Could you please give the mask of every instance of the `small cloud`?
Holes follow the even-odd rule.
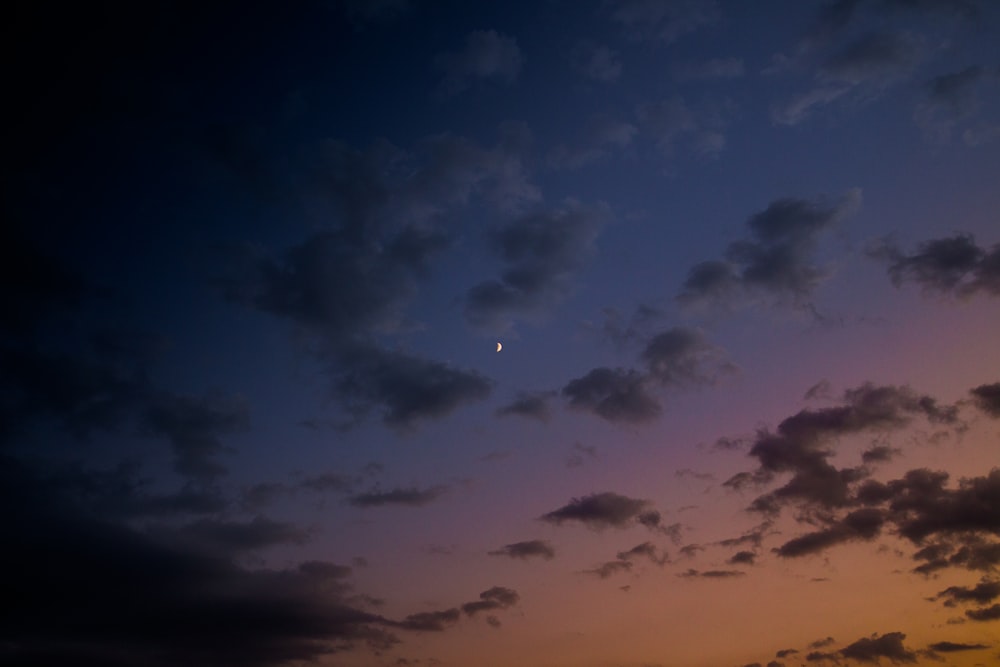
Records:
[[[650,504],[648,500],[634,499],[611,492],[603,492],[572,499],[569,503],[558,509],[544,515],[539,519],[559,526],[566,522],[579,522],[591,528],[600,529],[609,527],[622,528],[626,527],[638,519]]]
[[[906,254],[890,242],[883,242],[869,251],[871,257],[886,262],[888,275],[897,288],[908,282],[919,284],[925,294],[936,293],[965,299],[980,293],[990,296],[1000,296],[1000,243],[989,249],[979,246],[972,235],[957,235],[952,237],[931,240],[921,243],[917,251],[911,254]]]
[[[351,496],[347,501],[353,506],[362,508],[398,505],[413,507],[421,507],[436,500],[445,494],[448,490],[447,486],[440,485],[425,489],[420,489],[415,487],[405,488],[397,488],[386,492],[374,491]]]
[[[452,96],[467,89],[477,80],[496,80],[509,84],[516,80],[524,61],[521,51],[515,38],[500,33],[495,30],[475,30],[466,35],[464,47],[461,51],[441,54],[436,59],[437,67],[445,72],[445,77],[441,85],[443,92]]]
[[[526,560],[537,557],[546,560],[552,560],[555,556],[555,550],[547,541],[539,540],[531,540],[508,544],[497,550],[488,552],[488,555],[497,556],[504,556],[515,559]]]

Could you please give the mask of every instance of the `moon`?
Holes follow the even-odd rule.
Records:
[[[496,347],[496,351],[499,352],[502,350],[502,344],[499,342],[497,342]]]

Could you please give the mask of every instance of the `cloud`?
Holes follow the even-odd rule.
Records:
[[[444,417],[464,404],[484,400],[492,391],[492,382],[475,371],[456,368],[446,363],[412,355],[405,352],[385,350],[376,346],[360,345],[327,354],[327,369],[331,379],[333,395],[339,399],[345,411],[355,421],[359,421],[373,409],[378,410],[385,424],[400,431],[411,430],[419,421]]]
[[[508,588],[496,586],[481,593],[478,600],[463,604],[461,608],[464,613],[469,616],[473,616],[482,611],[490,611],[498,609],[505,609],[517,604],[521,598],[516,591]]]
[[[754,565],[756,560],[757,556],[754,552],[744,550],[736,553],[726,561],[728,564],[735,565]]]
[[[650,393],[649,386],[650,381],[649,377],[632,369],[612,368],[594,368],[584,376],[571,380],[562,390],[563,396],[569,399],[569,404],[572,408],[593,413],[609,421],[637,424],[649,421],[657,417],[663,412],[657,399]]]
[[[636,558],[643,558],[647,559],[652,563],[661,567],[669,561],[667,553],[658,549],[652,542],[646,541],[635,546],[628,550],[620,552],[616,555],[619,561],[633,562]]]
[[[729,79],[744,76],[744,64],[742,59],[736,58],[714,58],[709,60],[700,62],[679,64],[673,67],[673,75],[676,80],[683,81],[717,79]]]
[[[546,560],[552,560],[555,556],[555,550],[547,541],[541,540],[529,540],[508,544],[497,550],[488,552],[488,555],[497,556],[505,556],[516,559],[525,560],[536,557]]]
[[[833,452],[825,447],[831,440],[840,436],[868,431],[887,431],[905,427],[916,417],[923,417],[933,424],[957,424],[957,409],[950,406],[940,406],[931,396],[921,395],[906,387],[884,386],[864,385],[844,392],[841,406],[802,411],[782,421],[775,432],[760,430],[748,453],[761,463],[753,473],[739,473],[723,485],[739,488],[748,484],[761,484],[770,481],[775,474],[792,472],[793,478],[780,488],[756,499],[752,507],[763,512],[776,512],[782,503],[797,501],[828,509],[844,507],[854,502],[851,492],[852,484],[865,478],[868,473],[864,468],[836,468],[827,461]],[[831,533],[825,537],[813,537],[820,540],[834,537]]]
[[[571,289],[573,275],[591,253],[600,228],[609,213],[605,207],[588,207],[572,201],[561,208],[542,211],[523,216],[489,234],[489,240],[493,251],[506,266],[498,279],[487,280],[472,287],[465,297],[465,316],[475,327],[505,330],[511,327],[515,318],[542,315],[565,297]]]
[[[975,587],[952,586],[940,591],[934,599],[945,599],[945,606],[953,606],[958,603],[965,603],[972,602],[980,604],[986,604],[1000,597],[1000,581],[991,580],[984,578]]]
[[[589,79],[604,83],[611,83],[618,80],[622,71],[622,63],[620,53],[604,45],[583,44],[574,50],[573,59],[577,70]]]
[[[878,536],[885,521],[883,514],[879,509],[866,508],[854,511],[846,515],[842,520],[834,522],[822,530],[806,534],[788,541],[774,551],[783,558],[791,558],[818,553],[838,544],[855,540],[871,540]]]
[[[862,461],[867,464],[874,463],[879,463],[891,461],[895,457],[901,454],[901,450],[897,448],[893,448],[887,445],[873,445],[862,453]]]
[[[993,72],[980,65],[971,65],[964,68],[934,77],[925,82],[923,100],[918,104],[914,113],[914,120],[930,141],[941,143],[950,143],[953,133],[964,124],[967,132],[982,132],[997,126],[982,125],[976,130],[971,130],[973,121],[982,115],[983,100],[979,90],[990,84],[995,84],[998,80],[997,72]],[[966,141],[973,145],[978,142]]]
[[[870,255],[887,263],[887,271],[894,285],[899,288],[905,283],[910,282],[918,284],[925,294],[935,293],[962,298],[968,298],[980,293],[990,296],[1000,296],[1000,243],[989,250],[979,246],[972,235],[957,235],[953,237],[924,241],[915,253],[907,255],[890,242],[884,242],[870,251]]]
[[[975,644],[959,643],[947,641],[934,643],[929,645],[928,649],[936,652],[947,653],[961,652],[975,650],[980,650],[990,648],[990,645],[982,644]]]
[[[677,576],[688,578],[700,578],[725,579],[745,576],[746,572],[735,570],[713,570],[701,571],[694,569],[689,569]]]
[[[524,62],[524,58],[515,38],[500,33],[495,30],[474,30],[466,36],[463,51],[439,54],[435,61],[438,68],[444,71],[445,77],[441,84],[441,88],[446,94],[453,95],[465,90],[478,80],[493,80],[511,84],[516,80]]]
[[[232,521],[206,518],[184,525],[172,532],[178,540],[195,548],[208,550],[213,553],[231,554],[238,552],[259,550],[266,547],[283,544],[302,544],[309,539],[309,533],[293,524],[274,520],[258,515],[248,522]]]
[[[520,392],[514,401],[497,409],[496,414],[500,416],[519,416],[536,419],[543,422],[548,420],[551,415],[550,399],[557,394],[552,391],[542,391],[538,392]]]
[[[374,491],[351,496],[348,501],[352,506],[363,508],[393,505],[399,505],[411,507],[422,507],[440,498],[448,491],[448,487],[440,485],[424,489],[414,487],[406,488],[396,488],[389,491]]]
[[[422,612],[409,615],[395,625],[403,629],[418,632],[442,632],[459,621],[460,615],[459,609],[455,608],[450,609],[430,612]]]
[[[617,120],[599,115],[590,118],[584,126],[581,136],[574,143],[557,145],[547,154],[547,164],[554,169],[579,169],[602,161],[613,155],[622,153],[629,149],[639,129],[631,123]]]
[[[164,394],[154,399],[143,417],[144,426],[150,434],[164,436],[170,441],[174,456],[174,468],[182,475],[205,481],[210,480],[224,473],[226,469],[216,461],[216,457],[223,451],[222,436],[245,430],[249,423],[248,407],[242,399],[229,397],[215,392],[202,397]]]
[[[633,562],[622,560],[613,560],[604,563],[591,570],[585,570],[581,573],[594,575],[601,579],[606,579],[621,572],[628,572],[632,570],[633,566]]]
[[[650,501],[630,498],[613,492],[603,492],[572,499],[569,503],[540,517],[541,520],[558,525],[568,522],[579,522],[593,529],[601,529],[610,527],[624,528],[636,521],[650,505]]]
[[[697,108],[690,106],[682,97],[676,96],[658,101],[640,104],[636,109],[636,115],[641,129],[654,140],[662,153],[669,155],[673,152],[677,144],[683,141],[699,156],[707,158],[716,157],[726,145],[724,131],[727,125],[728,109],[723,105],[703,105]]]
[[[732,372],[733,366],[724,360],[722,350],[708,342],[700,331],[681,327],[675,327],[656,334],[647,341],[639,358],[647,368],[645,373],[632,369],[602,367],[593,369],[585,376],[572,380],[561,390],[572,408],[591,412],[609,421],[636,424],[652,420],[662,413],[660,402],[653,392],[655,388],[671,387],[675,388],[711,384],[724,373]]]
[[[852,190],[834,202],[824,199],[811,200],[788,198],[775,200],[764,210],[751,216],[747,222],[750,238],[731,243],[723,260],[710,260],[697,264],[691,269],[677,298],[682,305],[694,305],[743,299],[759,294],[767,295],[781,301],[790,299],[794,304],[801,304],[816,289],[828,272],[813,263],[811,256],[820,234],[857,209],[861,200],[860,190]]]
[[[719,13],[714,0],[683,0],[679,2],[672,0],[623,0],[615,4],[611,19],[620,24],[628,37],[635,40],[652,40],[666,44],[670,44],[682,36],[714,22],[718,19]]]
[[[855,86],[863,83],[878,82],[883,85],[907,72],[922,59],[925,49],[922,41],[918,36],[903,32],[876,32],[861,35],[840,51],[834,54],[821,65],[818,76],[822,80],[846,83]]]
[[[965,615],[969,618],[975,621],[985,622],[989,621],[1000,620],[1000,604],[991,605],[993,606],[971,610],[966,610]]]
[[[906,649],[903,644],[906,634],[899,632],[891,632],[880,636],[876,633],[869,638],[861,638],[838,652],[844,657],[862,662],[878,664],[881,658],[886,658],[895,663],[916,663],[916,655],[913,651]]]
[[[1000,383],[995,383],[981,385],[970,390],[977,407],[992,417],[1000,418]]]

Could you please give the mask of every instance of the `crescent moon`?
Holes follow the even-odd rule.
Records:
[[[497,344],[496,351],[499,352],[502,350],[502,344],[499,342],[497,342]]]

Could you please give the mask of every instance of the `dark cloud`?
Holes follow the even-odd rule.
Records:
[[[697,155],[703,158],[714,158],[725,148],[726,142],[725,130],[728,124],[729,111],[723,106],[702,105],[694,107],[677,95],[663,100],[641,104],[636,109],[636,116],[642,131],[654,141],[661,152],[668,156],[673,154],[677,145],[682,143]]]
[[[738,58],[714,58],[703,62],[679,64],[673,67],[673,77],[680,81],[715,79],[729,79],[743,76],[745,70],[743,61]]]
[[[657,399],[650,392],[650,377],[632,369],[612,368],[601,367],[592,370],[582,377],[571,380],[562,390],[563,396],[569,399],[569,407],[590,412],[609,421],[635,424],[647,422],[659,416],[663,411]]]
[[[413,429],[419,421],[446,416],[464,404],[485,399],[492,391],[492,382],[475,371],[456,368],[446,363],[416,356],[403,352],[386,350],[372,346],[359,346],[332,354],[328,367],[334,394],[355,422],[375,408],[379,411],[385,424],[397,430],[405,431]]]
[[[667,386],[682,386],[692,384],[704,384],[713,382],[722,357],[721,350],[707,341],[701,333],[695,330],[679,327],[675,327],[655,335],[647,344],[641,355],[641,360],[645,363],[650,377]]]
[[[714,0],[685,0],[681,3],[670,0],[624,0],[615,4],[611,16],[612,20],[621,25],[627,36],[636,40],[652,40],[668,44],[673,42],[682,36],[717,20],[720,14]]]
[[[623,528],[636,522],[650,504],[648,500],[634,499],[611,492],[603,492],[572,499],[567,505],[541,516],[541,520],[558,525],[568,522],[577,521],[595,529],[601,529],[609,527]]]
[[[482,611],[490,611],[498,609],[504,609],[515,605],[519,602],[520,598],[519,594],[515,591],[508,588],[496,586],[481,593],[478,600],[471,602],[462,605],[462,610],[466,615],[471,616]]]
[[[952,133],[958,124],[974,116],[979,110],[981,103],[977,90],[989,76],[987,69],[979,65],[971,65],[964,68],[934,77],[927,81],[924,86],[925,96],[913,115],[917,123],[931,140],[942,142],[949,142]]]
[[[907,72],[923,58],[925,48],[919,36],[902,32],[892,33],[876,32],[860,36],[840,51],[834,54],[821,66],[819,75],[822,80],[848,84],[854,86],[865,83],[877,82],[882,84]]]
[[[500,408],[495,412],[499,416],[520,416],[546,421],[551,417],[550,399],[555,396],[557,392],[547,391],[541,392],[521,392],[513,402]]]
[[[929,645],[928,649],[936,652],[949,653],[986,649],[990,648],[990,645],[982,644],[975,644],[959,643],[947,641],[934,643]]]
[[[797,649],[784,649],[776,651],[776,657],[783,658],[800,653]]]
[[[389,491],[372,491],[351,496],[348,501],[352,506],[364,508],[397,505],[413,507],[422,507],[440,498],[448,491],[448,487],[440,485],[424,489],[414,487],[406,488],[396,488]]]
[[[450,95],[458,93],[468,88],[478,80],[497,80],[509,84],[515,81],[524,62],[524,58],[515,38],[500,33],[495,30],[475,30],[466,35],[464,47],[461,51],[439,54],[436,59],[436,65],[446,74],[441,86],[443,92]]]
[[[940,591],[934,599],[944,599],[946,605],[951,606],[957,603],[971,603],[986,604],[1000,597],[1000,581],[995,581],[984,579],[974,587],[952,586]]]
[[[918,284],[925,293],[938,293],[966,299],[979,293],[994,296],[1000,295],[1000,244],[990,249],[979,246],[972,235],[957,235],[950,237],[922,242],[915,253],[907,254],[887,240],[869,251],[870,255],[887,263],[887,271],[894,285],[898,288],[909,281]]]
[[[886,658],[895,663],[916,663],[916,653],[905,648],[903,641],[907,635],[900,632],[891,632],[880,636],[876,633],[869,638],[861,638],[838,652],[843,656],[858,661],[878,664],[881,658]]]
[[[802,411],[782,421],[775,432],[761,430],[748,453],[759,460],[761,466],[752,473],[739,473],[724,484],[738,489],[748,485],[766,483],[776,474],[792,472],[793,478],[780,488],[756,499],[752,507],[762,512],[776,512],[784,502],[799,501],[827,508],[844,507],[854,502],[851,491],[853,484],[864,479],[868,472],[861,468],[836,469],[828,460],[833,453],[828,447],[831,440],[844,435],[874,430],[884,431],[900,429],[920,415],[932,423],[957,424],[957,407],[941,406],[931,396],[921,395],[906,387],[885,386],[881,387],[866,384],[845,392],[841,406]]]
[[[687,387],[714,383],[722,374],[735,370],[733,366],[724,360],[723,351],[707,341],[699,331],[681,327],[675,327],[653,335],[646,343],[639,358],[646,368],[646,373],[631,369],[601,367],[591,370],[587,375],[570,381],[562,390],[571,407],[591,412],[609,421],[636,424],[652,420],[662,413],[661,403],[653,393],[655,387]]]
[[[563,208],[538,212],[524,216],[490,233],[489,238],[493,250],[506,266],[498,279],[488,280],[472,287],[466,295],[465,314],[470,323],[481,328],[508,329],[517,317],[542,315],[570,292],[574,273],[591,253],[601,225],[608,216],[607,210],[601,207],[588,207],[569,201]]]
[[[823,551],[835,545],[854,540],[871,540],[878,536],[885,521],[882,510],[868,508],[853,511],[840,520],[821,530],[806,534],[788,541],[774,551],[779,555],[786,558],[799,557]]]
[[[948,489],[944,486],[948,479],[948,473],[930,471],[925,469],[911,470],[902,479],[892,481],[888,485],[893,492],[893,498],[889,503],[893,522],[898,526],[899,534],[917,544],[933,535],[952,535],[957,533],[980,531],[1000,536],[1000,467],[983,476],[960,480],[958,489]]]
[[[429,612],[423,612],[412,614],[406,617],[401,621],[395,624],[399,628],[417,632],[442,632],[459,621],[460,617],[460,611],[456,608],[449,608],[451,609]]]
[[[984,622],[989,621],[1000,620],[1000,604],[995,604],[991,606],[967,611],[966,610],[965,615],[972,620]]]
[[[754,552],[744,550],[736,553],[726,561],[728,564],[735,565],[754,565],[756,560],[757,556]]]
[[[224,449],[221,438],[226,435],[243,430],[249,425],[248,408],[243,400],[215,393],[200,397],[173,395],[162,395],[154,399],[144,415],[144,424],[149,433],[166,437],[171,444],[174,455],[174,466],[179,474],[201,480],[210,480],[225,472],[225,468],[215,460]]]
[[[488,552],[489,555],[498,556],[505,556],[516,559],[527,560],[534,557],[550,560],[555,557],[555,550],[547,541],[539,540],[530,540],[505,545],[505,546],[497,550]]]
[[[873,445],[862,453],[862,461],[867,464],[872,463],[878,463],[890,461],[901,453],[900,449],[891,447],[887,445]]]
[[[617,555],[618,560],[623,561],[631,562],[638,558],[646,558],[652,563],[658,566],[662,566],[669,561],[667,553],[658,549],[653,543],[646,541],[626,551],[619,552]]]
[[[970,390],[973,397],[974,401],[979,408],[990,416],[1000,418],[1000,383],[995,383],[981,385]]]
[[[582,573],[594,575],[601,579],[606,579],[618,573],[631,571],[633,567],[633,562],[625,560],[615,560],[605,562],[593,569],[581,571]]]
[[[819,235],[858,208],[861,200],[860,190],[852,190],[836,201],[787,198],[773,201],[765,210],[753,215],[746,223],[752,237],[729,244],[724,260],[709,260],[696,265],[691,269],[677,298],[682,304],[694,305],[743,299],[761,294],[783,301],[789,300],[800,305],[815,289],[826,275],[826,271],[813,263],[812,256]]]
[[[701,571],[694,569],[689,569],[677,576],[688,578],[694,578],[698,577],[705,578],[713,578],[720,579],[737,577],[746,575],[746,572],[735,570],[713,570]]]
[[[257,516],[248,522],[232,521],[206,518],[183,526],[173,531],[175,538],[193,548],[206,550],[215,553],[230,554],[245,551],[251,551],[282,544],[302,544],[309,539],[309,533],[294,524],[274,520],[261,516]]]
[[[829,636],[828,637],[814,641],[809,643],[808,647],[814,649],[824,648],[831,645],[835,643],[835,639]]]

